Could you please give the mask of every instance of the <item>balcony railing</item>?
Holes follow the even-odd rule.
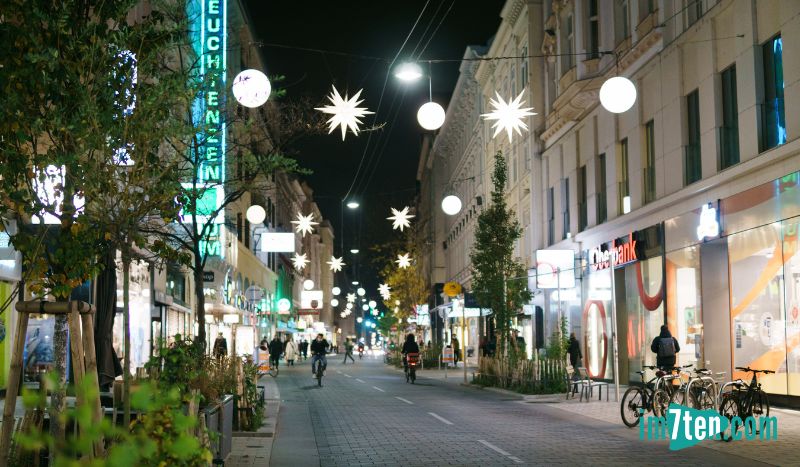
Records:
[[[645,204],[652,202],[656,199],[656,186],[655,169],[653,166],[649,166],[642,169],[643,184],[644,191],[643,196]]]

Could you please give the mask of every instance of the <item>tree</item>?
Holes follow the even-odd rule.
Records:
[[[498,338],[498,355],[505,356],[508,345],[510,321],[514,313],[530,300],[532,295],[527,289],[527,278],[524,266],[513,258],[514,242],[521,237],[521,229],[512,211],[507,208],[505,197],[505,190],[507,175],[507,167],[502,152],[498,151],[494,158],[494,168],[492,176],[493,187],[489,206],[479,215],[473,248],[470,255],[473,273],[472,286],[480,306],[491,308]]]

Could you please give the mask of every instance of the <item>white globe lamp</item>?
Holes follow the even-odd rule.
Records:
[[[313,280],[309,279],[306,279],[303,283],[303,288],[306,290],[312,290],[314,286],[314,284]]]
[[[445,120],[445,111],[442,106],[434,102],[428,102],[420,107],[417,114],[417,118],[420,125],[427,130],[437,130],[442,126]]]
[[[346,309],[349,310],[351,310],[353,308],[353,304],[351,303],[347,303],[346,305]]]
[[[369,306],[367,304],[363,304],[365,305],[362,305],[362,309],[363,311],[367,311],[369,310]]]
[[[370,308],[376,308],[377,305],[376,301],[372,300],[370,300],[368,304]]]
[[[457,196],[453,195],[447,195],[442,201],[441,206],[444,213],[448,215],[455,215],[459,213],[462,208],[462,202]]]
[[[331,300],[331,306],[335,307],[339,305],[339,303],[338,299],[335,299],[335,298]]]
[[[362,323],[363,319],[362,317],[357,317],[356,320],[358,323]]]
[[[599,92],[599,98],[602,106],[611,113],[621,113],[630,109],[634,104],[636,100],[637,94],[636,88],[632,81],[624,77],[618,76],[611,78],[604,82]]]
[[[360,288],[357,289],[357,293],[358,295],[363,297],[365,294],[365,289],[360,287]]]
[[[252,205],[247,209],[246,213],[246,217],[248,221],[252,224],[259,224],[263,223],[266,217],[266,211],[262,206],[258,205]]]
[[[341,292],[341,289],[338,287],[333,287],[332,292],[332,293],[334,296],[338,296]]]
[[[253,69],[242,70],[234,79],[232,86],[232,91],[237,101],[242,105],[249,108],[255,108],[261,106],[267,101],[271,91],[271,85],[266,75],[260,71]]]

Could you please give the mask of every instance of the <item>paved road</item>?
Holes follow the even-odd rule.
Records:
[[[461,378],[451,378],[447,381],[421,376],[415,385],[407,384],[401,373],[386,366],[380,360],[367,358],[345,366],[337,356],[330,360],[322,388],[317,387],[307,362],[291,367],[282,366],[278,381],[282,402],[270,463],[274,466],[328,466],[387,465],[417,466],[442,465],[645,465],[759,465],[752,460],[699,446],[675,452],[669,451],[666,442],[639,441],[638,431],[626,429],[618,419],[605,421],[583,416],[546,404],[524,402],[515,397],[459,385]]]

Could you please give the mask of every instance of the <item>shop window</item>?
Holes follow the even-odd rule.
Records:
[[[618,325],[626,326],[625,330],[620,330],[620,337],[624,336],[625,340],[624,346],[627,350],[628,366],[628,377],[630,381],[641,381],[636,371],[641,371],[644,366],[656,365],[656,356],[650,349],[650,345],[654,338],[659,335],[661,326],[664,322],[664,295],[663,272],[663,256],[657,256],[650,259],[639,261],[624,268],[625,306],[621,311],[618,320]],[[625,354],[621,354],[620,359],[625,358]]]
[[[643,167],[644,197],[644,203],[650,203],[656,199],[655,157],[654,121],[652,119],[645,124],[645,141]]]
[[[185,303],[186,295],[186,280],[183,274],[176,270],[168,269],[166,279],[166,292],[176,300],[182,303]]]
[[[693,363],[698,368],[706,367],[704,363],[703,330],[701,290],[700,258],[698,246],[691,246],[667,254],[665,267],[667,278],[667,323],[673,335],[678,341],[681,349],[678,355],[677,365],[683,365]]]
[[[596,196],[597,224],[604,223],[607,219],[607,206],[606,189],[607,185],[606,168],[606,158],[605,154],[601,154],[597,157],[596,168],[596,186],[595,184]]]
[[[782,237],[784,260],[785,307],[786,339],[786,353],[787,359],[786,366],[788,385],[788,394],[800,397],[800,254],[798,254],[798,232],[800,232],[800,217],[782,222]]]
[[[720,147],[721,151],[719,164],[720,170],[733,166],[739,162],[738,113],[737,90],[736,66],[732,65],[726,69],[721,73],[722,101],[722,126],[720,129]]]
[[[698,89],[686,95],[687,135],[687,144],[684,149],[684,186],[691,184],[701,179],[702,175],[701,162],[700,131],[700,120],[699,97]]]
[[[762,125],[761,143],[760,148],[762,152],[787,142],[784,103],[784,86],[782,60],[782,37],[778,35],[768,41],[762,47],[764,99],[761,113]]]
[[[612,357],[613,353],[612,328],[612,290],[611,269],[604,269],[595,271],[589,268],[582,282],[584,286],[583,294],[585,298],[582,310],[580,324],[580,330],[573,328],[580,340],[583,354],[583,363],[592,377],[611,381],[614,377]]]

